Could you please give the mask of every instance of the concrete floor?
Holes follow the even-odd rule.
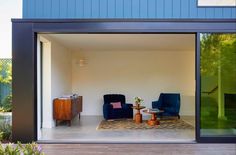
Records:
[[[195,129],[165,129],[151,130],[153,129],[147,130],[138,130],[116,131],[101,131],[95,130],[103,118],[102,116],[81,116],[81,119],[75,118],[72,123],[72,127],[69,127],[65,124],[54,128],[48,129],[41,129],[41,137],[38,142],[57,143],[125,143],[123,142],[132,143],[189,143],[195,143]],[[181,118],[187,122],[195,126],[195,116],[181,116]],[[146,119],[148,118],[143,118]]]

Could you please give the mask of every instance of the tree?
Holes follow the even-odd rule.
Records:
[[[1,96],[0,101],[1,111],[11,111],[12,107],[12,75],[12,65],[10,60],[8,59],[1,59],[0,64],[0,78],[1,94],[2,92],[2,88],[7,90],[7,91],[6,95],[4,92],[4,96],[2,93]]]
[[[11,84],[12,82],[12,64],[9,62],[5,63],[4,65],[4,63],[0,63],[0,83],[7,84]]]
[[[218,80],[218,118],[223,119],[225,119],[224,98],[224,93],[222,89],[222,75],[226,75],[229,79],[236,79],[236,34],[203,34],[201,37],[201,75],[204,76],[217,76]]]

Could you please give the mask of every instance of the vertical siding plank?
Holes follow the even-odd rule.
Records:
[[[59,18],[60,14],[60,4],[58,0],[52,0],[52,18]]]
[[[27,8],[28,6],[27,11],[28,9],[27,17],[33,18],[37,17],[35,15],[35,0],[27,0],[28,2]],[[23,19],[25,17],[23,13]],[[23,4],[25,3],[27,2],[23,2]],[[23,11],[24,13],[24,9],[23,7]],[[23,6],[24,8],[24,5]]]
[[[84,0],[84,7],[83,5],[84,9],[84,18],[91,18],[92,16],[92,9],[91,5],[92,7],[91,0]]]
[[[231,8],[223,8],[223,18],[231,18]]]
[[[43,1],[41,0],[36,0],[36,7],[37,5],[36,10],[36,14],[37,18],[42,18],[43,16],[44,7],[43,6]]]
[[[206,18],[210,18],[210,19],[214,18],[214,12],[215,12],[214,8],[206,8]]]
[[[76,17],[81,18],[85,17],[84,16],[84,0],[76,0]]]
[[[116,0],[116,16],[114,17],[119,18],[123,18],[124,17],[123,6],[123,0]]]
[[[116,13],[115,14],[116,10],[116,5],[115,0],[108,0],[108,17],[110,18],[114,18]]]
[[[91,17],[94,18],[98,18],[100,16],[99,12],[100,14],[99,9],[99,2],[100,4],[99,0],[93,0],[91,1],[92,5],[91,3],[92,7],[91,5],[92,9],[92,13]]]
[[[181,18],[189,18],[189,0],[181,0]]]
[[[147,8],[147,0],[140,0],[140,18],[147,18],[148,14],[146,13],[148,13]]]
[[[29,6],[28,8],[28,0],[23,0],[23,6],[22,4],[23,10],[23,17],[27,18],[31,17],[29,13],[28,15]]]
[[[197,13],[198,15],[197,10],[197,0],[189,0],[189,13],[190,13],[189,17],[192,18],[197,18]]]
[[[217,18],[222,18],[223,16],[223,9],[221,8],[215,8],[215,10],[214,17]]]
[[[139,2],[141,1],[137,0],[132,0],[132,17],[135,18],[139,18],[140,16],[140,3]]]
[[[124,18],[132,18],[132,0],[124,0]]]
[[[66,18],[67,16],[67,0],[60,0],[60,18]]]
[[[75,18],[75,17],[76,13],[75,15],[76,11],[76,0],[68,0],[68,18]]]
[[[44,18],[51,18],[51,9],[52,1],[50,0],[44,0],[43,3],[44,10],[43,15]]]
[[[106,18],[107,17],[108,9],[108,0],[100,0],[100,10],[99,8],[100,12],[100,18]]]
[[[164,0],[157,0],[156,7],[156,17],[159,18],[164,18]]]
[[[182,0],[173,0],[173,18],[180,18],[181,16],[181,2],[180,1]]]
[[[164,7],[165,5],[164,10],[165,10],[164,15],[165,18],[172,18],[173,14],[172,15],[173,11],[173,10],[172,6],[173,8],[172,1],[173,0],[165,0],[164,3]]]
[[[155,18],[156,16],[156,0],[149,0],[148,3],[148,18]]]
[[[206,13],[205,8],[198,8],[198,18],[202,19],[206,17]]]
[[[231,17],[235,19],[236,19],[236,8],[232,8],[232,16]]]

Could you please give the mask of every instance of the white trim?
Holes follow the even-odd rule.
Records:
[[[236,6],[236,0],[198,0],[198,6]]]
[[[39,140],[41,137],[40,127],[41,125],[41,103],[40,105],[41,101],[41,96],[40,98],[41,94],[41,72],[40,74],[41,68],[41,59],[40,54],[41,56],[40,50],[41,52],[40,45],[40,40],[38,36],[37,43],[37,80],[38,78],[37,83],[37,97],[38,95],[37,100],[37,136]]]
[[[43,113],[42,128],[51,128],[55,126],[55,124],[52,117],[52,106],[51,101],[52,103],[51,88],[51,42],[41,35],[38,35],[37,48],[37,79],[38,77],[37,84],[37,93],[38,97],[37,106],[37,118],[38,116],[37,122],[38,128],[37,126],[38,134],[38,139],[40,139],[41,135],[41,127],[40,129],[41,123],[41,108],[43,108],[42,111]],[[45,65],[45,61],[42,65],[41,63],[41,56],[40,58],[41,53],[40,46],[40,42],[43,42],[43,48],[42,59],[46,61],[47,61]],[[41,75],[41,68],[41,64],[42,66],[43,75]],[[42,87],[43,88],[41,88],[41,79],[43,80]],[[43,107],[41,107],[41,102],[43,102]],[[44,89],[42,91],[43,94],[41,94],[41,89],[42,89]],[[40,96],[42,95],[43,97],[41,100]],[[47,59],[44,59],[44,57],[47,57]]]

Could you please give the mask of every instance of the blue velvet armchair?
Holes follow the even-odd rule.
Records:
[[[125,96],[120,94],[107,94],[105,95],[104,96],[103,113],[104,119],[108,120],[109,119],[129,118],[133,118],[133,113],[132,104],[127,104],[126,101]],[[123,108],[116,109],[115,110],[111,104],[113,102],[121,102],[121,107]]]
[[[180,118],[179,112],[180,108],[180,94],[168,93],[161,93],[158,100],[157,101],[153,101],[152,104],[152,108],[157,108],[161,110],[164,110],[164,112],[159,114],[160,117],[165,116],[178,116],[176,117]]]

